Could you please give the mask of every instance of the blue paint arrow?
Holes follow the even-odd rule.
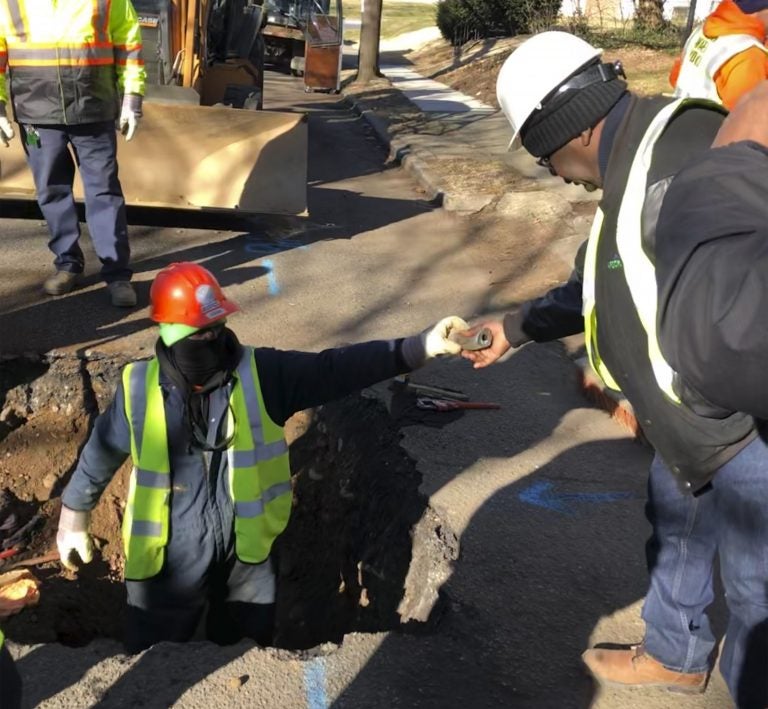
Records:
[[[263,259],[262,262],[263,267],[267,270],[267,279],[268,291],[271,296],[279,295],[280,289],[274,267],[273,261],[270,259]]]
[[[600,503],[635,498],[635,494],[627,492],[581,493],[557,493],[553,491],[554,484],[546,481],[537,481],[518,495],[519,499],[526,503],[570,515],[574,514],[567,503],[572,502]]]

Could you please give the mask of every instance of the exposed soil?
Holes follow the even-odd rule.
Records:
[[[407,59],[414,64],[415,70],[423,75],[446,84],[491,106],[498,107],[496,99],[496,77],[503,62],[524,38],[515,37],[472,41],[458,48],[454,48],[445,40],[436,40],[407,55]],[[650,49],[634,45],[627,45],[606,51],[604,56],[607,61],[621,60],[627,73],[630,89],[642,95],[647,95],[669,91],[668,76],[678,51]]]
[[[412,555],[424,550],[436,558],[430,567],[447,565],[457,556],[457,540],[427,507],[427,501],[418,491],[420,477],[413,462],[399,447],[400,432],[381,401],[356,395],[313,412],[298,413],[286,427],[294,476],[294,509],[290,523],[277,548],[279,576],[276,645],[287,648],[308,648],[327,641],[338,642],[351,631],[376,631],[400,627],[404,621],[397,609],[410,592],[410,606],[419,606],[425,589],[418,579],[404,592]],[[0,361],[0,445],[0,489],[9,488],[18,499],[24,522],[38,513],[40,518],[19,553],[6,560],[0,571],[10,569],[15,563],[54,551],[61,494],[97,414],[110,402],[123,362],[69,358],[32,358]],[[124,606],[123,561],[120,532],[130,469],[127,462],[113,478],[91,518],[97,551],[95,560],[74,574],[63,569],[57,561],[36,565],[32,570],[42,582],[40,604],[2,622],[8,636],[19,642],[82,645],[97,637],[121,638]]]

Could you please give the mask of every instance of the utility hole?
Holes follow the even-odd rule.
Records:
[[[275,646],[287,649],[307,649],[326,642],[339,643],[346,633],[431,629],[442,611],[440,589],[458,555],[458,540],[418,491],[421,478],[414,461],[400,448],[400,431],[380,400],[359,394],[293,417],[286,426],[293,475],[294,503],[290,524],[276,544],[278,588]],[[33,560],[54,551],[61,495],[98,413],[110,403],[123,362],[107,358],[69,357],[31,357],[0,360],[0,489],[8,491],[0,499],[0,551],[9,534],[4,527],[23,530],[12,542],[19,552],[0,561],[0,572],[26,560]],[[127,462],[110,483],[93,513],[91,527],[97,551],[94,561],[73,575],[53,561],[31,567],[41,582],[40,603],[3,622],[7,636],[23,644],[58,642],[79,647],[100,636],[121,639],[125,596],[121,580],[123,565],[120,531],[129,474]],[[2,524],[12,513],[14,525]]]

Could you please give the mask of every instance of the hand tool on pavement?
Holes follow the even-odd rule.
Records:
[[[446,399],[452,399],[466,401],[469,397],[464,393],[460,391],[429,385],[411,382],[407,374],[395,376],[394,380],[397,384],[405,386],[405,388],[418,394]]]
[[[501,409],[499,404],[487,402],[475,402],[428,398],[429,397],[418,397],[416,403],[417,408],[424,410],[443,411],[450,411],[464,409]]]
[[[447,338],[460,345],[463,350],[474,351],[485,349],[491,346],[493,338],[490,328],[482,328],[476,334],[469,336],[461,334],[453,331]]]

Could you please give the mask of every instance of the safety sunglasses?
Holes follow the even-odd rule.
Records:
[[[536,159],[536,164],[541,167],[547,169],[552,176],[558,176],[556,171],[551,164],[550,156],[543,156]]]

